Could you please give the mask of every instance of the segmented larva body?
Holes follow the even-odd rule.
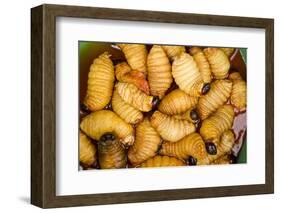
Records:
[[[230,98],[231,102],[234,106],[240,110],[244,110],[246,108],[247,96],[246,92],[247,94],[246,82],[242,80],[234,80],[231,94]]]
[[[167,56],[165,52],[160,45],[153,45],[148,55],[147,61],[148,79],[150,90],[151,95],[156,96],[163,97],[168,88],[170,87],[173,80],[172,78],[171,69],[171,65]]]
[[[202,120],[206,119],[209,115],[215,111],[221,106],[225,103],[230,96],[232,89],[232,82],[229,80],[217,80],[213,82],[212,81],[210,91],[205,95],[199,98],[197,108],[199,115]]]
[[[93,63],[90,67],[90,71],[88,75],[88,82],[87,93],[85,98],[84,103],[90,110],[94,111],[102,109],[109,103],[112,95],[115,77],[114,76],[114,67],[109,54],[105,52],[93,61]]]
[[[81,162],[83,166],[87,166],[88,167],[92,166],[96,166],[97,160],[97,151],[96,147],[87,136],[80,131],[79,150],[80,154],[79,155],[80,162]]]
[[[211,69],[208,61],[206,57],[203,52],[204,51],[193,50],[191,54],[192,54],[195,61],[196,62],[200,72],[202,79],[204,83],[210,83],[211,81],[211,77],[212,77],[211,73]]]
[[[147,112],[151,110],[152,108],[153,96],[149,96],[147,95],[136,87],[135,85],[128,83],[122,83],[120,82],[116,84],[116,89],[121,98],[127,103],[143,112]]]
[[[210,163],[210,165],[215,165],[230,164],[231,162],[231,161],[228,155],[226,154]]]
[[[230,66],[230,62],[226,54],[221,49],[217,48],[207,48],[203,50],[203,51],[207,58],[210,64],[212,75],[217,79],[223,79],[227,77],[228,75],[229,70]]]
[[[133,166],[137,166],[138,165],[149,158],[150,158],[156,155],[158,149],[161,143],[161,139],[160,136],[152,126],[147,117],[146,119],[137,126],[136,131],[136,140],[134,144],[129,148],[128,155],[129,160]]]
[[[147,94],[149,94],[149,87],[145,74],[137,70],[131,70],[130,66],[125,62],[121,62],[115,66],[115,74],[118,81],[127,83],[131,83]]]
[[[174,157],[165,156],[161,156],[157,155],[157,156],[151,158],[144,162],[140,165],[141,168],[156,167],[163,167],[180,166],[187,166],[183,161],[178,159]]]
[[[235,49],[233,48],[219,48],[229,57],[231,57]]]
[[[110,169],[125,168],[126,166],[127,161],[126,152],[122,145],[117,141],[119,140],[109,140],[105,141],[99,141],[98,144],[98,150],[99,164],[101,169]]]
[[[195,126],[193,123],[189,122],[186,120],[182,120],[174,118],[171,116],[166,115],[158,111],[155,111],[152,116],[150,120],[151,121],[151,125],[154,127],[164,140],[172,142],[175,142],[179,140],[185,136],[192,133],[193,132],[195,132]]]
[[[99,111],[93,112],[85,117],[83,119],[80,125],[80,128],[90,137],[96,140],[99,140],[102,135],[106,133],[111,133],[115,134],[124,145],[132,145],[134,142],[134,130],[131,125],[127,123],[123,120],[117,115],[113,112],[108,110],[101,110]]]
[[[141,44],[118,44],[124,54],[127,61],[130,66],[133,70],[137,70],[143,72],[146,76],[146,70],[147,50],[145,45]]]
[[[213,155],[209,155],[204,159],[202,160],[201,164],[210,164],[219,159],[223,156],[229,153],[231,150],[235,142],[235,139],[234,134],[231,130],[227,130],[223,132],[220,139],[220,142],[217,147],[217,154]]]
[[[233,72],[229,74],[228,79],[231,80],[242,80],[242,78],[239,72]]]
[[[187,94],[183,91],[179,89],[175,89],[164,97],[160,103],[158,109],[163,113],[170,115],[180,114],[187,111],[189,109],[193,107],[197,104],[199,98],[191,96]]]
[[[174,115],[172,116],[177,119],[186,120],[192,123],[197,123],[200,119],[198,114],[196,108],[190,108],[190,109],[183,113]]]
[[[193,133],[189,135],[174,143],[169,142],[165,143],[163,143],[160,152],[161,155],[165,155],[179,158],[180,159],[186,160],[189,156],[191,156],[197,159],[198,165],[201,161],[207,157],[207,152],[205,146],[205,144],[201,137],[198,133]]]
[[[132,124],[136,124],[143,120],[143,115],[141,111],[135,108],[129,104],[124,101],[120,96],[116,90],[115,90],[113,94],[112,101],[112,107],[114,112],[118,115],[125,121],[128,123]]]
[[[192,55],[194,55],[198,53],[198,52],[202,52],[202,48],[194,46],[195,47],[191,47],[189,50],[189,53]]]
[[[196,97],[200,96],[204,83],[201,77],[201,75],[198,67],[192,56],[186,53],[182,53],[177,57],[174,59],[172,66],[172,74],[174,78],[176,83],[179,87],[182,90],[188,94]]]
[[[233,123],[234,117],[234,108],[230,105],[224,105],[220,107],[219,107],[217,111],[211,116],[203,121],[200,129],[200,133],[204,140],[207,141],[212,141],[216,143],[216,142],[223,132],[231,128]]]
[[[171,46],[163,45],[162,47],[165,51],[170,60],[174,60],[176,56],[178,56],[180,53],[185,52],[185,47],[183,46]]]

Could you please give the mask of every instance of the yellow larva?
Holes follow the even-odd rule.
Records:
[[[179,87],[182,90],[188,94],[192,96],[193,96],[197,97],[201,95],[201,92],[204,85],[199,69],[196,63],[193,58],[193,57],[186,53],[182,53],[177,57],[174,59],[172,66],[172,74],[174,78],[176,83]]]
[[[135,85],[128,83],[122,83],[120,82],[116,84],[116,89],[121,98],[127,103],[143,112],[147,112],[151,110],[152,108],[153,96],[146,95],[145,93],[138,89]]]
[[[207,58],[210,64],[211,69],[213,76],[217,79],[223,79],[227,77],[228,75],[229,70],[230,66],[230,62],[227,56],[221,49],[217,48],[207,48],[203,50],[203,51]]]
[[[216,143],[216,142],[223,132],[231,128],[233,123],[234,117],[234,108],[230,105],[224,105],[220,107],[219,107],[217,111],[211,116],[203,121],[200,129],[200,133],[204,140],[207,141],[211,141]]]
[[[169,142],[165,143],[163,143],[160,153],[161,155],[165,155],[179,158],[185,160],[190,156],[194,157],[196,159],[199,165],[201,161],[207,157],[207,152],[205,146],[205,144],[201,137],[198,133],[193,133],[189,135],[174,143]]]
[[[134,166],[138,165],[149,158],[150,158],[156,155],[159,147],[161,143],[161,139],[160,136],[152,126],[147,117],[146,119],[137,126],[136,131],[136,140],[134,144],[130,147],[128,153],[128,157],[130,161],[130,163]]]
[[[246,82],[242,80],[234,80],[233,82],[233,86],[230,99],[232,104],[237,108],[240,110],[244,110],[246,108],[247,96],[246,92],[247,94]]]
[[[174,115],[172,116],[177,119],[186,120],[192,123],[197,123],[200,119],[200,118],[197,112],[196,108],[190,108],[190,109],[183,113]]]
[[[195,126],[193,123],[189,122],[186,120],[182,120],[174,118],[171,116],[166,115],[158,111],[155,111],[152,116],[150,120],[153,127],[154,127],[164,140],[172,142],[175,142],[179,140],[185,136],[193,132],[195,132]]]
[[[192,55],[194,55],[198,53],[198,52],[202,52],[202,48],[194,46],[195,47],[191,47],[189,50],[189,53]]]
[[[133,70],[137,70],[143,72],[146,76],[146,69],[147,51],[146,46],[142,44],[118,44],[125,56],[125,59],[126,57],[128,63]]]
[[[180,166],[186,166],[185,162],[174,157],[164,156],[160,156],[158,155],[154,157],[149,159],[141,164],[140,168],[157,167],[163,167]]]
[[[158,108],[159,110],[160,111],[165,114],[170,115],[180,114],[187,111],[189,109],[193,107],[197,104],[198,100],[198,98],[197,97],[193,97],[187,94],[183,91],[179,89],[175,89],[164,97],[160,103]]]
[[[80,131],[79,149],[80,155],[79,153],[80,161],[83,166],[88,166],[86,167],[92,166],[96,166],[97,160],[97,151],[96,147],[87,136]]]
[[[112,107],[114,112],[118,115],[125,121],[128,123],[133,124],[135,124],[139,122],[143,119],[143,115],[142,112],[132,106],[124,101],[120,96],[116,90],[115,90],[113,94],[112,101]]]
[[[105,134],[106,133],[112,133],[118,137],[121,142],[125,145],[132,145],[134,142],[134,130],[131,125],[130,125],[123,120],[117,115],[113,112],[108,110],[101,110],[99,111],[93,112],[85,117],[83,119],[80,125],[80,128],[90,137],[96,140],[99,140],[101,136]]]
[[[233,48],[219,48],[229,57],[231,57],[235,49]]]
[[[90,110],[94,111],[102,109],[109,103],[112,95],[115,77],[114,76],[114,67],[109,54],[105,52],[93,61],[93,63],[90,68],[90,71],[88,75],[88,84],[87,93],[85,98],[84,103]]]
[[[228,79],[233,80],[242,80],[242,78],[239,72],[233,72],[229,74]]]
[[[199,98],[197,108],[201,119],[203,120],[205,119],[218,108],[224,104],[230,96],[232,89],[232,82],[229,80],[217,80],[213,82],[212,81],[210,91],[205,95]]]
[[[167,56],[165,52],[160,45],[153,45],[148,55],[147,61],[148,79],[150,90],[151,95],[156,96],[163,97],[165,93],[170,86],[173,80],[172,78],[171,69],[171,65]]]
[[[176,56],[178,56],[180,53],[185,52],[185,47],[183,46],[179,46],[163,45],[162,47],[165,51],[170,60],[174,60]]]

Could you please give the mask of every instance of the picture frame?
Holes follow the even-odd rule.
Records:
[[[31,127],[31,203],[42,208],[48,208],[78,206],[141,202],[173,200],[230,196],[262,194],[274,193],[274,19],[226,16],[180,13],[117,9],[44,4],[31,9]],[[162,190],[91,194],[85,194],[61,196],[56,195],[56,117],[57,115],[56,108],[56,18],[64,17],[96,19],[138,22],[168,23],[216,26],[265,29],[265,83],[266,87],[265,98],[265,183],[236,186],[203,187],[186,189],[176,189]]]

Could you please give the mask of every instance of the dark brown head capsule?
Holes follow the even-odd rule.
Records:
[[[208,93],[211,87],[210,83],[206,83],[203,87],[201,93],[204,95]]]
[[[205,141],[205,146],[208,153],[208,154],[212,155],[216,155],[217,154],[217,150],[216,146],[213,142],[207,141],[206,143]]]
[[[197,159],[191,156],[189,156],[187,160],[188,160],[188,164],[191,166],[193,166],[197,164]]]
[[[198,121],[199,119],[199,115],[196,110],[197,109],[194,109],[190,111],[190,118],[195,121]]]
[[[106,133],[102,135],[100,139],[100,141],[103,141],[104,142],[108,140],[115,140],[115,138],[114,134],[110,133]]]
[[[232,152],[229,156],[228,154],[228,157],[230,164],[234,164],[237,163],[237,158]]]
[[[160,98],[158,96],[154,96],[152,102],[152,109],[156,109],[158,106],[160,102]]]

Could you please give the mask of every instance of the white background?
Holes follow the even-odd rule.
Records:
[[[30,178],[30,69],[30,8],[45,2],[35,0],[31,1],[16,1],[10,0],[1,2],[0,12],[1,40],[1,62],[0,66],[1,108],[0,112],[1,124],[1,147],[0,155],[1,159],[0,194],[0,208],[1,212],[9,212],[15,210],[19,210],[22,212],[40,212],[41,210],[28,204],[29,200]],[[275,71],[275,89],[276,93],[275,98],[275,172],[275,195],[268,195],[248,196],[225,198],[200,199],[192,200],[145,203],[90,207],[83,207],[66,209],[70,212],[91,212],[95,211],[104,212],[115,212],[150,211],[173,212],[183,210],[189,212],[200,212],[212,210],[218,212],[231,212],[258,211],[277,212],[277,208],[280,207],[281,189],[280,181],[281,175],[280,165],[281,159],[279,142],[281,138],[280,131],[280,123],[281,119],[280,108],[281,101],[280,96],[277,91],[281,90],[280,82],[281,78],[279,70],[281,69],[280,63],[277,59],[281,57],[280,48],[280,41],[281,19],[279,1],[270,0],[262,1],[251,1],[237,0],[233,1],[225,0],[221,1],[209,0],[184,0],[163,1],[159,0],[124,1],[123,0],[115,1],[70,1],[72,0],[64,1],[48,1],[48,3],[54,3],[124,8],[173,11],[178,12],[209,13],[215,14],[249,16],[268,17],[275,18]],[[60,212],[65,211],[65,209],[55,209],[48,212]]]

